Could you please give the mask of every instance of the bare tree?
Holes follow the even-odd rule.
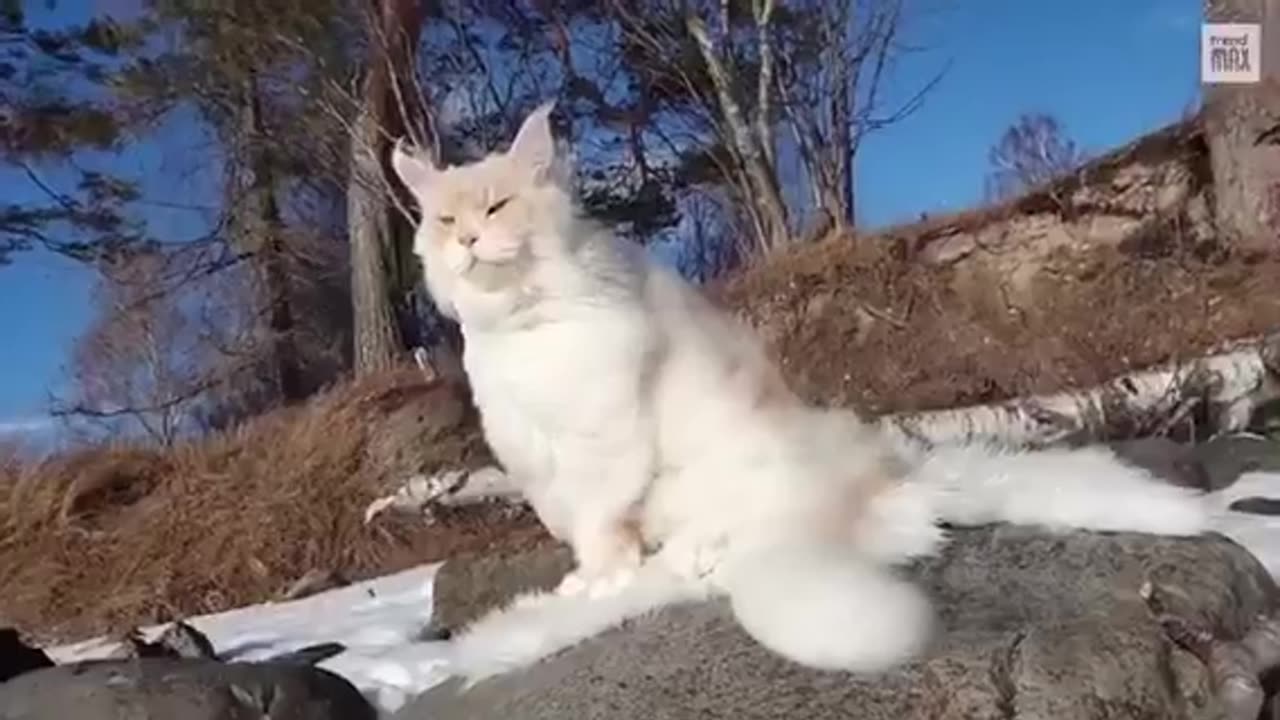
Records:
[[[660,95],[687,97],[685,125],[705,130],[710,146],[701,157],[729,183],[753,224],[757,242],[751,254],[768,254],[798,238],[795,225],[808,208],[789,206],[781,191],[783,180],[779,149],[780,133],[788,129],[810,187],[810,205],[831,224],[850,226],[854,221],[854,164],[864,137],[904,118],[920,106],[927,93],[941,79],[941,72],[896,108],[885,107],[886,67],[905,49],[900,41],[907,0],[839,0],[779,4],[774,0],[743,2],[647,2],[640,5],[613,0],[610,8],[622,28],[629,55],[645,58]]]
[[[141,432],[156,443],[168,446],[178,439],[191,407],[207,387],[208,378],[201,378],[189,358],[174,350],[177,345],[191,346],[193,324],[177,305],[147,292],[148,280],[162,275],[169,260],[157,253],[140,253],[115,260],[99,282],[95,292],[96,317],[73,347],[70,364],[72,387],[69,397],[54,401],[53,415],[87,422],[108,434]]]
[[[818,2],[788,4],[791,21],[780,26],[778,89],[780,109],[791,130],[797,150],[808,177],[813,204],[819,216],[816,226],[826,223],[842,228],[856,225],[855,161],[865,137],[901,121],[921,107],[929,91],[941,81],[945,71],[940,71],[898,104],[885,103],[886,70],[903,49],[906,0],[843,0]]]
[[[280,404],[279,339],[269,320],[275,308],[256,302],[262,286],[261,265],[252,262],[220,263],[205,257],[206,246],[131,251],[102,264],[96,284],[91,322],[72,347],[67,392],[53,401],[52,413],[91,435],[140,435],[165,446],[186,435],[229,426]],[[288,339],[296,354],[298,379],[309,392],[348,366],[346,336],[333,330],[346,324],[340,314],[347,306],[345,293],[335,293],[339,273],[345,280],[339,247],[326,237],[309,238],[281,228],[280,245],[295,250],[278,258],[279,269],[291,291],[290,308],[298,314]],[[211,265],[222,265],[217,273],[202,272]]]
[[[986,184],[986,192],[989,199],[1001,199],[1015,196],[1032,188],[1039,187],[1074,171],[1085,161],[1086,156],[1066,134],[1057,119],[1050,114],[1037,113],[1023,115],[1005,131],[998,143],[988,152],[990,168]]]

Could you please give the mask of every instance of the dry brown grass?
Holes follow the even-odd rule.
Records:
[[[919,263],[906,243],[884,238],[836,237],[753,269],[719,288],[723,301],[738,308],[765,333],[796,389],[812,401],[853,406],[873,414],[991,402],[1027,394],[1094,385],[1118,374],[1204,352],[1226,341],[1280,328],[1280,253],[1243,258],[1224,251],[1205,258],[1199,248],[1165,246],[1153,255],[1151,247],[1060,254],[1034,282],[1034,307],[1022,310],[1004,300],[997,277],[957,282],[953,270]]]
[[[353,580],[484,547],[501,535],[506,543],[541,535],[531,516],[503,522],[488,508],[460,511],[431,528],[414,519],[383,519],[364,527],[361,514],[367,502],[407,475],[444,466],[473,466],[488,459],[464,395],[455,387],[424,381],[416,371],[403,371],[325,392],[304,406],[273,412],[230,432],[165,451],[121,445],[88,449],[30,464],[0,460],[0,623],[14,624],[52,640],[118,630],[136,624],[222,610],[268,599],[311,568],[337,570]]]

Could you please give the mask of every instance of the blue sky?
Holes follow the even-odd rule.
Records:
[[[1004,129],[1022,112],[1048,112],[1057,116],[1069,134],[1088,150],[1105,150],[1179,118],[1198,96],[1200,0],[1078,0],[1068,3],[1009,0],[964,0],[919,22],[915,32],[929,49],[904,61],[894,79],[896,88],[915,89],[949,60],[949,72],[918,113],[868,140],[859,159],[858,208],[864,221],[873,224],[910,220],[921,212],[964,207],[981,199],[987,151]]]
[[[858,209],[863,223],[877,225],[916,218],[920,213],[965,207],[981,199],[988,148],[1021,112],[1052,112],[1083,148],[1097,153],[1177,119],[1197,98],[1200,0],[1077,0],[1073,4],[1018,0],[925,0],[940,8],[911,21],[910,38],[924,49],[902,60],[891,74],[892,88],[908,93],[949,62],[948,73],[917,114],[865,141],[858,167]],[[35,251],[0,269],[0,433],[44,426],[48,399],[64,382],[67,351],[90,316],[90,275],[70,261]],[[145,179],[148,199],[164,203],[208,203],[219,179],[201,175],[202,168],[191,161],[182,137],[169,137],[153,151],[130,160]],[[201,224],[198,214],[156,208],[153,220],[179,238],[193,236]],[[0,175],[5,200],[14,201],[33,192],[16,176]],[[90,2],[62,2],[57,12],[71,16],[82,14]]]

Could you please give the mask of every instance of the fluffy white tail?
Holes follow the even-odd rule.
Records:
[[[927,597],[916,587],[846,548],[795,543],[759,545],[736,554],[719,567],[710,586],[672,573],[659,562],[647,561],[632,583],[615,595],[602,597],[568,596],[539,592],[524,594],[504,608],[493,610],[462,630],[450,643],[450,670],[469,686],[489,677],[524,667],[653,610],[683,602],[704,600],[712,594],[727,593],[737,622],[762,645],[786,658],[815,668],[870,673],[887,670],[920,654],[931,637],[933,614]]]
[[[1145,470],[1124,462],[1105,446],[1024,451],[1013,451],[982,445],[939,447],[924,455],[911,479],[929,490],[938,519],[963,526],[1000,522],[1037,525],[1052,529],[1075,529],[1142,532],[1175,536],[1196,535],[1208,529],[1211,515],[1209,505],[1198,490],[1175,486],[1155,477]]]
[[[763,646],[790,660],[819,669],[869,673],[883,672],[922,653],[931,638],[934,618],[930,602],[917,586],[897,576],[893,569],[878,565],[844,547],[796,543],[761,546],[739,554],[717,574],[716,584],[729,596],[735,618],[749,634]]]
[[[489,677],[531,665],[541,659],[615,627],[628,620],[669,605],[706,599],[709,588],[681,578],[669,572],[659,564],[650,562],[644,565],[631,584],[615,595],[595,598],[584,595],[563,596],[552,592],[531,592],[518,596],[508,606],[492,610],[463,629],[450,643],[449,663],[453,674],[463,677],[469,686]]]
[[[935,522],[974,525],[1003,522],[1041,526],[1053,530],[1131,531],[1174,536],[1195,535],[1210,529],[1211,505],[1198,490],[1174,486],[1121,460],[1105,446],[1014,452],[993,446],[944,446],[916,456],[909,480],[877,496],[857,527],[856,552],[847,547],[773,541],[736,553],[716,581],[728,593],[736,618],[759,643],[784,656],[811,667],[867,673],[884,671],[922,653],[931,636],[933,617],[928,599],[919,588],[896,575],[893,562],[935,552],[944,538]]]

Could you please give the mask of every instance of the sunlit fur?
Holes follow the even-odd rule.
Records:
[[[676,274],[578,214],[564,158],[557,153],[545,104],[528,116],[509,149],[470,164],[440,169],[413,149],[398,144],[392,159],[397,174],[418,200],[423,217],[414,242],[436,304],[460,323],[465,339],[464,363],[488,442],[552,533],[572,545],[578,565],[555,594],[536,597],[463,633],[459,674],[482,674],[525,664],[636,613],[644,598],[685,596],[667,586],[672,579],[728,595],[738,621],[762,644],[787,657],[814,667],[875,672],[919,655],[930,638],[932,612],[922,591],[897,576],[895,563],[935,551],[944,538],[936,521],[1037,523],[1047,526],[1194,535],[1204,529],[1207,514],[1191,491],[1173,488],[1097,449],[1019,455],[984,446],[947,448],[926,453],[890,441],[850,411],[808,408],[788,389],[754,335]],[[518,650],[494,629],[528,617]],[[662,592],[654,592],[641,563],[663,567]]]

